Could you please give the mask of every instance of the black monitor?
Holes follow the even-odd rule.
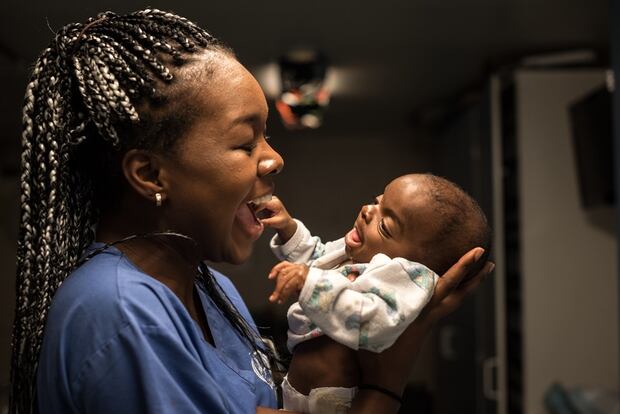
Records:
[[[585,208],[614,205],[615,201],[613,164],[614,160],[612,113],[612,94],[603,86],[586,95],[570,106],[570,116],[572,133],[582,205]]]

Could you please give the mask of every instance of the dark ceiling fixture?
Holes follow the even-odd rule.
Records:
[[[317,128],[322,125],[325,111],[328,106],[330,98],[330,92],[325,85],[325,81],[328,68],[328,62],[324,54],[318,51],[309,49],[299,49],[289,52],[281,57],[279,62],[281,81],[281,91],[276,103],[276,107],[285,126],[290,129],[296,129]]]

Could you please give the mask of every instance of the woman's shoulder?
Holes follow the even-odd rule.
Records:
[[[72,272],[59,288],[53,299],[48,320],[48,328],[61,331],[70,330],[74,332],[91,332],[94,339],[104,340],[117,332],[129,323],[140,325],[159,325],[166,327],[169,323],[166,318],[171,308],[182,306],[174,294],[160,282],[146,274],[136,267],[121,253],[115,249],[110,249],[95,256]]]
[[[63,283],[54,297],[55,302],[62,301],[77,302],[87,304],[91,307],[98,305],[102,306],[119,305],[123,301],[131,300],[132,294],[149,292],[154,293],[162,290],[163,286],[160,282],[147,275],[135,266],[117,249],[111,248],[98,254],[74,270]]]

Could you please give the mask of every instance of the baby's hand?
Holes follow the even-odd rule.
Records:
[[[286,243],[294,234],[297,228],[297,224],[290,215],[279,198],[272,196],[271,200],[261,205],[257,210],[257,212],[266,211],[268,216],[260,220],[265,226],[273,228],[277,230],[279,236],[283,243]]]
[[[303,286],[309,270],[308,266],[304,264],[297,264],[284,261],[273,267],[268,277],[270,279],[276,279],[276,286],[269,298],[270,303],[276,302],[280,304],[284,303],[292,293],[299,294]]]

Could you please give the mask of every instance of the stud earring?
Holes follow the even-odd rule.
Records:
[[[162,206],[162,195],[158,192],[156,193],[155,194],[155,200],[157,208]]]

